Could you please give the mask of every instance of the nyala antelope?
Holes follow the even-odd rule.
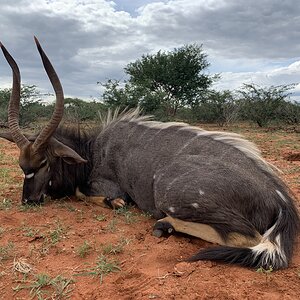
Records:
[[[36,44],[46,71],[56,94],[55,109],[50,121],[41,132],[33,136],[29,136],[22,133],[19,126],[20,76],[18,66],[5,47],[1,45],[3,53],[13,71],[13,86],[8,112],[9,133],[1,133],[1,137],[14,142],[20,149],[19,164],[25,174],[22,199],[22,203],[34,203],[42,201],[44,195],[57,198],[76,194],[79,198],[104,206],[119,207],[125,205],[130,198],[140,209],[153,215],[157,220],[153,232],[158,237],[176,232],[185,233],[220,245],[203,249],[188,260],[215,260],[250,267],[258,267],[278,269],[287,267],[292,257],[293,246],[299,227],[299,217],[289,189],[277,175],[274,169],[261,156],[255,145],[236,134],[206,131],[183,123],[164,123],[149,120],[149,117],[141,116],[138,109],[116,114],[109,113],[105,121],[100,122],[98,130],[80,132],[59,125],[63,116],[64,106],[63,90],[58,77],[48,58],[35,37]]]

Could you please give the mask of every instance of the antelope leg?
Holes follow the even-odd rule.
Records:
[[[206,224],[185,221],[168,216],[159,220],[156,224],[160,222],[167,223],[171,226],[164,225],[165,228],[169,228],[173,227],[175,231],[191,235],[212,243],[216,243],[220,245],[223,245],[235,247],[252,247],[256,245],[261,241],[262,237],[258,232],[255,237],[246,236],[236,232],[229,233],[225,241],[213,227]],[[154,235],[159,236],[159,231],[156,235],[154,231]]]
[[[78,187],[76,188],[76,192],[75,194],[76,198],[82,201],[92,203],[102,207],[108,208],[109,207],[115,209],[122,208],[124,205],[125,207],[125,201],[122,199],[121,198],[111,199],[108,198],[103,196],[87,196],[81,192],[80,191]]]

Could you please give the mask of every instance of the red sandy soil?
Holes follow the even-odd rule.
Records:
[[[177,235],[166,238],[157,238],[152,235],[152,227],[155,222],[136,208],[132,208],[123,214],[117,214],[111,210],[91,205],[71,199],[48,201],[40,207],[30,208],[21,208],[20,203],[23,176],[17,164],[19,151],[14,144],[0,139],[0,299],[39,299],[77,299],[236,299],[300,299],[300,246],[296,245],[293,260],[288,269],[277,271],[249,269],[204,261],[187,264],[184,260],[204,247],[208,247],[212,245],[194,237]],[[300,162],[285,160],[287,155],[300,150],[299,133],[269,132],[247,128],[230,128],[238,132],[241,132],[259,145],[265,158],[285,172],[280,176],[288,183],[295,195],[299,209],[300,189]],[[108,261],[117,261],[120,269],[101,277],[86,273],[96,266],[97,259],[103,254]],[[33,287],[39,274],[46,274],[53,279],[59,275],[72,281],[60,290],[52,285],[38,289]],[[24,261],[33,268],[26,276],[15,267],[17,261]],[[90,245],[89,250],[83,253],[84,257],[80,257],[79,252],[85,241]],[[116,250],[108,254],[110,245],[121,246]]]

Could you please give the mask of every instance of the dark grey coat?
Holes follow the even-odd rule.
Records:
[[[211,225],[224,239],[230,232],[236,232],[244,235],[253,236],[258,232],[263,235],[270,229],[266,238],[284,249],[285,253],[277,253],[281,261],[280,265],[286,265],[292,251],[292,242],[295,237],[299,223],[299,219],[289,190],[276,174],[273,167],[264,161],[255,145],[236,134],[230,133],[207,131],[181,123],[165,123],[149,121],[133,112],[111,122],[104,128],[95,141],[94,148],[93,168],[89,182],[90,193],[95,195],[99,194],[114,198],[127,193],[141,209],[151,213],[157,218],[161,218],[166,215],[183,220]]]

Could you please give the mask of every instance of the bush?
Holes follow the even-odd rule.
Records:
[[[229,91],[224,91],[220,92],[216,91],[210,91],[200,100],[198,105],[193,107],[193,113],[197,121],[209,123],[216,123],[220,126],[222,126],[226,123],[229,123],[237,120],[238,117],[239,107],[238,103],[235,100],[232,93]]]
[[[1,89],[0,92],[0,125],[5,126],[7,125],[7,113],[8,105],[10,97],[10,89]]]
[[[240,101],[242,108],[242,114],[243,118],[249,120],[253,121],[257,123],[259,127],[263,127],[268,125],[271,121],[280,120],[282,119],[283,115],[281,111],[284,109],[290,110],[291,108],[288,103],[291,103],[288,100],[291,93],[289,91],[295,87],[295,84],[290,85],[283,85],[267,87],[260,87],[254,84],[245,84],[242,90],[239,91],[240,97],[241,95]]]
[[[278,114],[279,119],[284,123],[290,125],[295,125],[300,124],[300,103],[294,102],[284,102],[280,108]]]
[[[104,104],[95,101],[89,102],[76,98],[66,98],[65,101],[65,119],[66,119],[72,122],[80,122],[90,120],[94,120],[98,118],[100,113],[106,110],[106,106]]]

